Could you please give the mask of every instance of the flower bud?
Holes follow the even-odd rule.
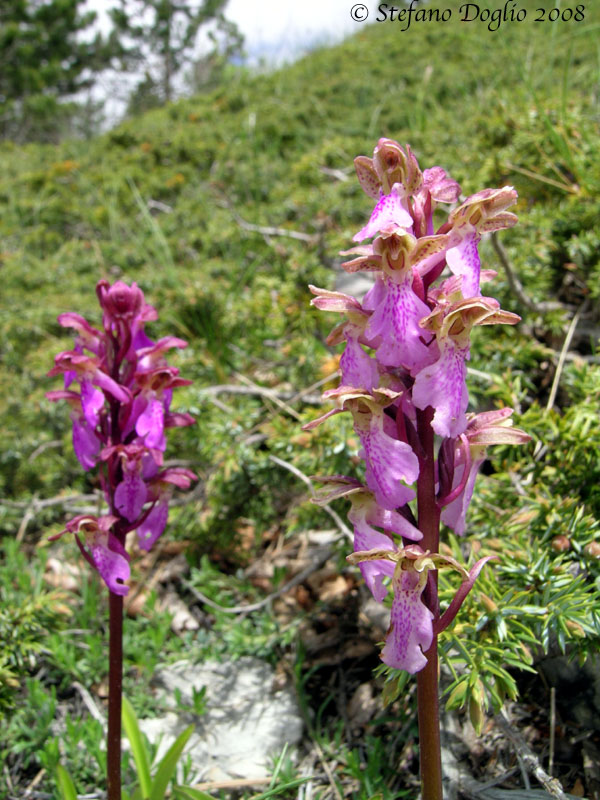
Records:
[[[551,545],[552,549],[556,552],[565,552],[570,549],[571,545],[569,538],[565,534],[555,536],[552,540]]]
[[[587,544],[584,549],[585,554],[590,557],[596,558],[600,558],[600,541],[594,541]]]
[[[144,301],[144,295],[135,282],[130,286],[121,281],[115,282],[111,287],[106,280],[101,280],[97,286],[97,290],[99,301],[103,309],[108,315],[114,319],[120,319],[129,321],[140,314]]]

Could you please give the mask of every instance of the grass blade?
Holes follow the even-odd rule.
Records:
[[[177,800],[215,800],[212,796],[206,793],[188,786],[176,786],[174,789],[174,795]]]
[[[279,794],[296,788],[309,780],[309,777],[300,777],[302,778],[297,778],[269,789],[263,793],[254,796],[253,800],[266,800]]]
[[[152,787],[148,755],[134,710],[126,697],[123,697],[122,706],[122,720],[126,735],[130,743],[137,769],[138,777],[143,798],[149,798]]]
[[[77,800],[77,796],[75,787],[71,777],[65,768],[60,764],[58,764],[56,770],[56,774],[58,786],[60,792],[63,800]]]
[[[176,769],[177,763],[186,744],[194,729],[194,725],[190,725],[178,736],[165,755],[158,766],[150,794],[150,800],[163,800],[168,785]]]

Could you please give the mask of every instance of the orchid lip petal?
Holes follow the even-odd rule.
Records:
[[[466,373],[465,359],[468,353],[447,340],[438,360],[417,373],[413,387],[413,401],[416,407],[422,409],[431,406],[436,410],[431,424],[433,429],[440,436],[454,438],[463,433],[467,425],[466,410],[468,403],[468,394],[465,381]]]
[[[84,470],[88,471],[96,465],[100,450],[100,441],[94,431],[87,423],[85,418],[77,416],[74,412],[72,419],[73,424],[72,431],[72,439],[74,451],[77,458]]]
[[[426,653],[433,640],[433,614],[424,604],[421,598],[424,582],[418,574],[411,570],[396,570],[393,580],[394,593],[390,621],[390,626],[381,655],[382,660],[388,665],[414,674],[424,668],[427,663]]]
[[[353,240],[359,242],[375,235],[389,226],[393,228],[410,229],[413,224],[413,220],[410,214],[404,205],[400,195],[401,188],[395,184],[390,194],[381,196],[373,211],[370,219],[366,226],[353,237]]]
[[[392,510],[404,505],[414,498],[414,491],[403,483],[412,484],[417,479],[419,471],[418,459],[409,444],[393,439],[384,429],[384,413],[372,413],[369,420],[358,420],[355,414],[355,429],[362,443],[366,465],[366,481],[369,488],[374,492],[376,500],[382,508]]]
[[[375,308],[365,330],[366,335],[371,338],[380,337],[381,341],[376,350],[377,360],[383,365],[396,367],[401,366],[410,369],[422,364],[430,355],[429,347],[421,340],[425,332],[419,326],[419,321],[429,313],[429,308],[412,290],[412,274],[408,272],[402,282],[385,281],[386,292],[382,300]]]
[[[144,410],[137,419],[135,427],[137,434],[144,439],[145,445],[150,448],[156,448],[164,451],[166,447],[166,441],[164,431],[164,406],[158,399],[152,398]]]
[[[130,576],[130,571],[127,554],[119,545],[118,540],[110,533],[108,539],[108,545],[98,542],[90,545],[90,551],[97,570],[111,592],[115,594],[123,596],[128,594],[129,589],[126,583]]]

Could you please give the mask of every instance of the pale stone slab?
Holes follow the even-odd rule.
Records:
[[[192,705],[192,688],[199,690],[206,685],[206,712],[200,716],[190,713],[173,711],[160,718],[140,720],[140,728],[153,743],[159,742],[158,759],[167,751],[177,735],[193,722],[195,729],[184,751],[191,756],[195,780],[226,780],[232,778],[262,778],[268,776],[270,759],[281,752],[285,744],[295,745],[302,739],[303,723],[294,692],[288,687],[275,689],[275,674],[271,666],[255,658],[243,657],[236,661],[195,664],[180,662],[157,671],[155,679],[162,688],[160,692],[170,705],[175,706],[174,693],[179,688],[182,703]]]

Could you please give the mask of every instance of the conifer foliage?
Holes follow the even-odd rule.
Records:
[[[60,121],[67,123],[76,108],[74,104],[61,101],[91,86],[97,74],[112,63],[119,49],[114,37],[105,37],[98,32],[90,36],[90,29],[96,19],[96,13],[85,9],[82,0],[4,0],[0,5],[0,137],[23,141],[32,139],[55,140],[60,129]]]

